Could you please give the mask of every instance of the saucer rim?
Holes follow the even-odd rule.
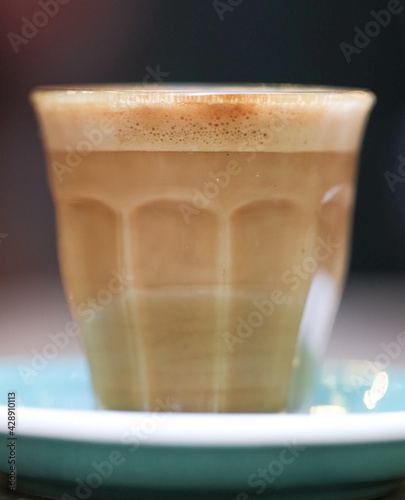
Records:
[[[357,444],[370,442],[370,436],[376,442],[405,441],[405,411],[369,414],[323,415],[293,414],[225,414],[133,412],[124,412],[100,410],[47,409],[41,408],[19,407],[17,433],[22,436],[91,442],[120,443],[130,442],[131,434],[143,436],[145,444],[155,445],[198,446],[223,446],[227,447],[252,446],[275,446],[282,445],[294,438],[295,442],[306,445],[345,444]],[[0,434],[7,434],[6,422],[7,406],[0,406]]]

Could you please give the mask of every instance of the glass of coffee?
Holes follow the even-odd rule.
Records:
[[[347,265],[358,153],[367,119],[375,97],[368,91],[287,86],[109,86],[38,88],[30,95],[39,119],[47,160],[49,181],[55,203],[61,273],[73,317],[81,329],[96,395],[101,407],[119,410],[155,410],[163,407],[186,412],[278,412],[298,408],[309,392],[315,367],[320,360],[339,301]]]

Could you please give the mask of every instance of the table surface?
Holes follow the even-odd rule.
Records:
[[[359,277],[350,277],[345,290],[326,354],[328,358],[349,358],[374,360],[381,351],[381,343],[395,341],[399,333],[405,331],[405,276],[393,277],[375,275]],[[0,285],[0,356],[32,356],[32,350],[38,349],[49,341],[49,334],[65,330],[66,323],[71,320],[59,278],[54,276],[31,276],[21,280],[13,279]],[[73,338],[64,351],[63,355],[71,355],[83,351],[79,339]],[[35,497],[17,495],[4,491],[0,491],[0,500],[30,500]],[[386,500],[405,500],[405,482],[401,491],[387,497]],[[405,349],[396,361],[405,365]]]

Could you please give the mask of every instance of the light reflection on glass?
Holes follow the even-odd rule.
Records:
[[[322,405],[318,406],[312,406],[310,409],[310,414],[317,414],[315,415],[324,414],[345,414],[347,413],[347,409],[342,406],[332,405]]]
[[[374,409],[378,401],[383,398],[387,391],[389,383],[389,379],[388,375],[385,371],[381,371],[381,372],[377,374],[370,389],[365,391],[363,400],[365,404],[368,409]]]

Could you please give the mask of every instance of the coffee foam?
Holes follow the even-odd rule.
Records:
[[[207,86],[203,87],[183,86],[109,86],[103,87],[39,88],[33,91],[31,98],[38,115],[42,132],[48,149],[55,150],[144,151],[244,151],[279,152],[330,151],[356,151],[362,137],[365,121],[376,97],[371,92],[340,89],[285,86],[237,87]]]

